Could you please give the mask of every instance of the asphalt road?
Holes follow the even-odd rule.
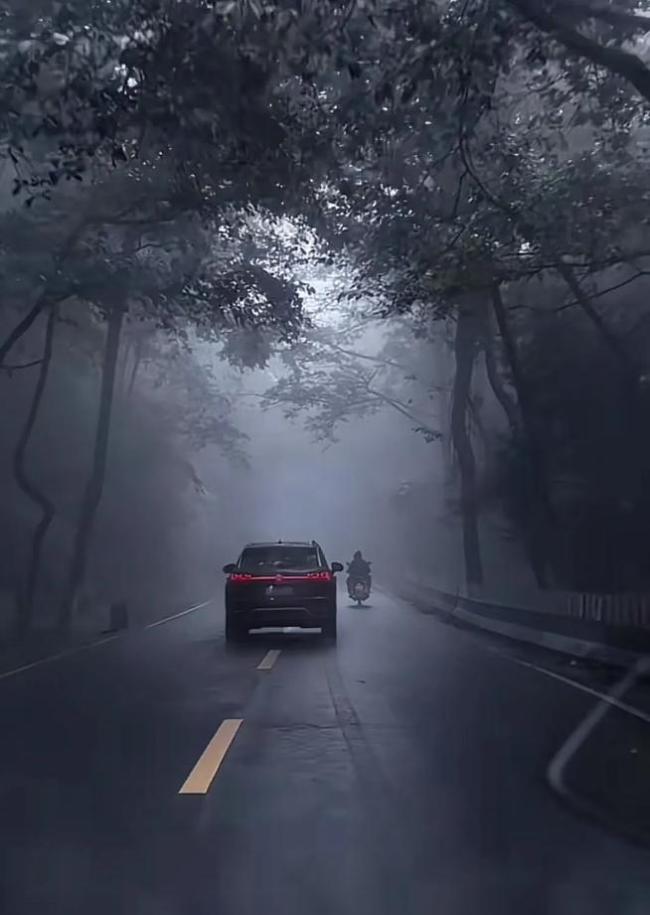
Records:
[[[594,706],[595,696],[520,662],[476,635],[450,627],[387,594],[375,592],[370,609],[352,608],[341,598],[339,646],[330,646],[312,634],[255,635],[242,649],[224,646],[221,601],[166,623],[0,680],[0,911],[6,915],[209,915],[366,915],[646,915],[650,908],[650,854],[576,813],[551,792],[544,775],[551,758]],[[626,713],[614,708],[607,714],[618,741],[625,741]],[[606,742],[602,728],[594,747],[580,747],[580,767],[590,772],[589,755]],[[199,786],[221,761],[208,790]]]

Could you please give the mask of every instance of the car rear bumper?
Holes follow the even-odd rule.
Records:
[[[297,604],[283,605],[276,604],[272,605],[257,606],[238,603],[228,603],[227,611],[232,619],[241,625],[250,628],[282,627],[319,628],[324,623],[331,620],[336,614],[336,606],[332,604],[331,600],[324,598],[319,598]]]

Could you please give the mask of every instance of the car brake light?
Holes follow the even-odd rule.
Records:
[[[332,573],[328,571],[319,572],[311,573],[306,577],[311,580],[327,582],[332,581],[333,577]]]
[[[240,584],[256,582],[259,583],[276,583],[304,581],[312,581],[331,582],[333,579],[333,573],[329,571],[321,571],[305,574],[307,575],[284,575],[280,574],[273,576],[258,576],[247,573],[232,573],[229,578],[230,582]]]

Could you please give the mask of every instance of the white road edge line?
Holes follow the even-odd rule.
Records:
[[[650,670],[650,658],[643,658],[636,662],[607,695],[601,695],[601,699],[570,735],[553,757],[547,768],[547,779],[552,788],[561,795],[570,799],[576,796],[567,786],[564,779],[564,773],[569,763],[585,743],[612,706],[616,707],[633,715],[650,725],[650,717],[639,710],[618,701],[634,684],[638,678]]]
[[[482,644],[484,649],[504,660],[534,671],[594,697],[602,703],[606,712],[608,706],[616,708],[650,725],[650,713],[646,713],[632,705],[621,701],[619,697],[625,694],[636,678],[650,669],[650,656],[642,658],[635,662],[626,676],[608,693],[604,693],[570,678],[530,662],[521,659],[490,645]],[[394,597],[391,591],[383,592]],[[409,604],[408,599],[398,598]],[[374,589],[381,592],[379,586]]]
[[[585,685],[577,681],[535,664],[516,657],[495,647],[484,644],[482,647],[489,652],[519,666],[533,670],[539,673],[592,696],[605,705],[605,711],[609,705],[635,717],[647,724],[650,724],[650,715],[633,706],[621,701],[619,697],[629,689],[633,679],[643,674],[646,669],[650,669],[650,656],[637,661],[630,670],[628,676],[633,678],[628,685],[626,677],[607,694]],[[381,591],[381,587],[376,587],[375,590]],[[411,603],[406,599],[401,599],[407,603]],[[618,689],[625,682],[624,688]],[[392,596],[392,592],[388,591],[386,593]],[[477,629],[477,633],[482,630]]]
[[[644,672],[644,664],[650,669],[650,659],[643,659],[637,662],[629,673],[608,693],[603,693],[570,678],[523,660],[494,652],[518,665],[532,670],[570,686],[577,690],[592,696],[605,706],[605,712],[608,706],[615,707],[624,712],[637,718],[650,726],[650,713],[646,713],[632,705],[621,701],[618,697],[624,695],[630,687],[635,679]],[[620,687],[625,684],[624,688]]]
[[[152,629],[182,617],[205,607],[212,603],[212,599],[210,599],[201,603],[160,620],[155,621],[145,626],[144,629]]]
[[[119,635],[114,634],[81,646],[76,646],[53,655],[42,658],[16,668],[6,671],[0,673],[0,681],[30,670],[34,668],[58,661],[74,655],[86,650],[89,650],[119,638]]]
[[[89,643],[70,648],[56,654],[41,658],[29,663],[7,671],[0,672],[0,681],[28,671],[41,666],[55,662],[98,647],[121,638],[133,630],[125,630],[125,632],[108,635]],[[143,629],[149,629],[174,620],[204,607],[212,603],[211,599],[159,621],[146,625]]]
[[[501,658],[560,682],[597,699],[597,703],[572,732],[552,757],[546,769],[546,779],[551,789],[566,801],[596,819],[603,819],[595,805],[577,795],[566,783],[565,774],[567,767],[611,709],[616,708],[650,726],[650,714],[620,700],[632,687],[639,677],[650,672],[650,655],[636,661],[608,693],[604,693],[548,669],[512,656],[490,646],[489,651]]]

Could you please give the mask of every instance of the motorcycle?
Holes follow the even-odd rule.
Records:
[[[361,606],[362,602],[368,599],[370,592],[369,582],[365,579],[359,578],[350,578],[348,581],[348,592],[351,599],[356,601],[357,605]]]

